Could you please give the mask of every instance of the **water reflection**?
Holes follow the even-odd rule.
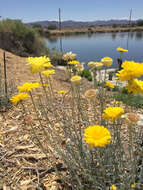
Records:
[[[119,34],[120,38],[124,38],[125,37],[125,33],[122,32]]]
[[[60,45],[60,51],[63,52],[63,47],[62,38],[59,39]]]
[[[47,38],[50,43],[57,43],[58,39],[59,38],[54,37],[50,37],[48,38]]]
[[[137,31],[136,34],[136,39],[139,40],[143,37],[143,32],[139,31]]]
[[[117,33],[113,32],[112,35],[111,35],[113,40],[115,40],[117,35]]]
[[[132,38],[134,37],[134,32],[129,32],[129,37]]]

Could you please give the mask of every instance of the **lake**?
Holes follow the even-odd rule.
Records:
[[[66,36],[59,38],[46,38],[46,43],[48,48],[58,50],[63,52],[64,53],[71,51],[77,54],[77,58],[80,62],[84,62],[87,63],[90,61],[100,61],[102,57],[108,56],[113,58],[114,62],[114,63],[111,68],[117,67],[117,58],[121,57],[120,56],[120,53],[115,50],[119,46],[125,49],[128,49],[128,53],[123,53],[123,60],[133,60],[139,62],[143,62],[143,32],[138,31],[140,32],[131,32],[105,33],[101,33],[87,34],[71,36]]]

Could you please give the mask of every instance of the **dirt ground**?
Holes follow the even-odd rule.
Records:
[[[22,190],[32,190],[40,188],[47,190],[55,190],[64,189],[61,186],[60,181],[56,175],[53,166],[49,162],[49,158],[46,157],[38,146],[34,136],[29,125],[28,120],[23,113],[21,105],[16,106],[10,106],[10,108],[0,113],[0,133],[2,134],[2,138],[0,144],[0,190],[18,189],[17,185],[18,183]],[[37,74],[31,75],[29,68],[26,64],[26,58],[16,56],[11,53],[5,51],[6,55],[7,78],[9,85],[13,84],[15,86],[11,87],[16,89],[17,85],[21,85],[26,82],[38,82],[39,78]],[[70,85],[68,81],[64,70],[59,69],[55,68],[56,73],[53,77],[52,81],[53,85],[53,89],[58,99],[58,90],[69,90]],[[34,115],[34,112],[30,101],[26,101],[26,108],[30,108],[30,117],[32,117],[34,127],[38,135],[42,137],[39,125]],[[3,70],[3,54],[4,50],[0,49],[0,63]],[[57,159],[57,167],[60,171],[64,170],[61,162]],[[91,86],[85,79],[87,85],[85,85],[85,89]],[[44,145],[48,147],[49,149],[48,145]]]

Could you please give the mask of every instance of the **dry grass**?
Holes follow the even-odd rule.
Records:
[[[143,27],[124,27],[126,28],[121,27],[117,27],[113,28],[112,26],[106,26],[102,27],[98,26],[96,27],[91,27],[75,28],[64,28],[61,30],[51,30],[50,33],[52,35],[61,35],[71,33],[69,34],[82,33],[87,33],[89,32],[88,28],[91,28],[93,33],[96,32],[117,32],[132,31],[140,31],[138,30],[142,31],[143,29]]]

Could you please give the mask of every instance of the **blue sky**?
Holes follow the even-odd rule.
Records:
[[[143,19],[143,0],[0,0],[0,15],[3,19],[7,18],[16,19],[20,19],[24,22],[29,22],[47,20],[58,20],[58,9],[61,8],[61,11],[62,21],[65,20],[87,21],[115,19],[121,19],[128,18],[129,16],[129,12],[132,7],[133,10],[132,15],[133,19]]]

